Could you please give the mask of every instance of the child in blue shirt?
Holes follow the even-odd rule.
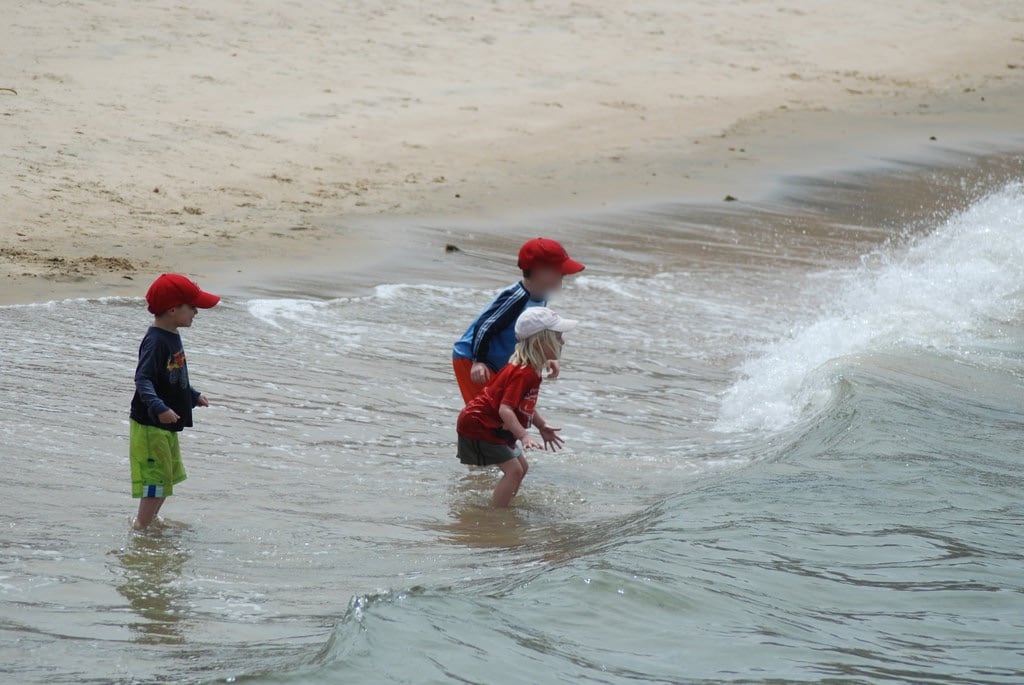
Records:
[[[519,251],[518,266],[523,272],[522,280],[502,291],[483,311],[454,345],[453,354],[453,368],[464,402],[469,404],[507,363],[516,345],[514,325],[521,313],[528,307],[546,306],[548,295],[560,288],[564,276],[578,273],[586,268],[583,264],[570,258],[563,246],[555,240],[540,237],[527,241]],[[552,360],[549,366],[552,379],[558,375],[558,361]]]

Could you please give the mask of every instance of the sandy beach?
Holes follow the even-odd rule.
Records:
[[[189,271],[207,283],[224,285],[276,264],[298,269],[312,255],[355,269],[399,239],[395,232],[358,230],[362,217],[401,217],[447,216],[484,221],[507,214],[667,197],[719,200],[724,193],[745,194],[744,175],[762,175],[944,146],[1007,139],[1017,133],[1024,96],[1024,5],[1009,0],[963,3],[867,1],[859,3],[651,1],[443,3],[299,2],[285,5],[258,0],[198,8],[172,3],[21,3],[8,10],[0,55],[0,204],[4,208],[0,240],[0,302],[26,302],[64,297],[139,293],[152,274],[165,270]]]

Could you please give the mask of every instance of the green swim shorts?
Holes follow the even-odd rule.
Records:
[[[132,494],[133,498],[150,497],[166,497],[172,495],[174,485],[183,481],[187,478],[181,457],[178,433],[151,426],[143,425],[130,419],[130,458],[132,482]]]

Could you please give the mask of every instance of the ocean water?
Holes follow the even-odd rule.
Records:
[[[1019,157],[1009,156],[989,175],[956,168],[793,184],[791,195],[745,207],[658,206],[608,216],[564,218],[551,226],[590,267],[555,299],[554,307],[583,321],[566,345],[563,377],[542,387],[539,408],[564,431],[565,452],[532,455],[530,473],[511,511],[486,508],[496,473],[459,466],[453,448],[458,401],[448,360],[451,342],[496,289],[514,277],[492,263],[523,236],[473,242],[417,268],[415,280],[396,278],[339,298],[262,294],[228,299],[184,333],[193,381],[212,401],[181,440],[190,477],[166,505],[167,527],[144,537],[128,535],[127,411],[137,346],[148,322],[141,299],[76,300],[0,308],[0,448],[5,472],[0,500],[0,676],[6,682],[529,683],[1024,682],[1024,479],[1020,474],[1024,365],[1024,188]]]

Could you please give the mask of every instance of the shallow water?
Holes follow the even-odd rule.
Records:
[[[740,208],[660,207],[551,225],[591,266],[556,299],[557,309],[585,321],[566,346],[563,378],[542,387],[540,408],[565,432],[566,452],[539,455],[511,512],[486,509],[495,473],[462,468],[453,457],[453,425],[458,406],[449,360],[450,343],[505,278],[492,269],[505,244],[482,242],[417,268],[416,277],[328,300],[316,296],[231,298],[184,333],[193,381],[213,402],[182,440],[189,477],[165,508],[168,526],[144,538],[128,536],[127,411],[137,344],[148,322],[140,299],[82,300],[3,308],[0,447],[7,468],[0,515],[0,671],[9,682],[253,681],[258,682],[1013,682],[1024,682],[1024,563],[1019,460],[1023,355],[1024,193],[1019,156],[967,167],[848,178],[844,186],[805,179],[788,198]]]

